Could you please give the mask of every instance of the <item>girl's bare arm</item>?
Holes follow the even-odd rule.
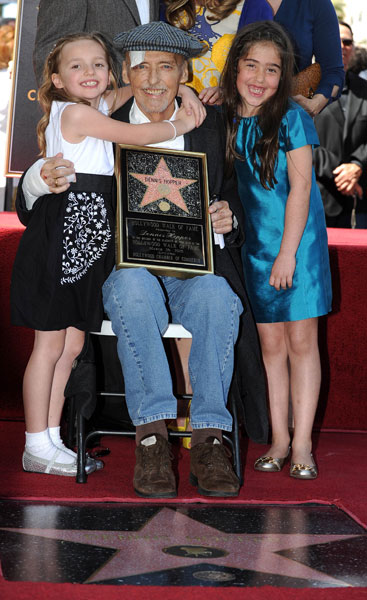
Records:
[[[312,178],[312,153],[311,146],[309,145],[287,152],[287,160],[288,174],[290,185],[290,190],[286,205],[284,230],[280,248],[278,255],[274,262],[269,280],[269,284],[279,290],[280,288],[285,289],[292,286],[293,276],[296,266],[296,253],[307,221],[309,210],[309,202]]]
[[[62,136],[70,143],[79,143],[87,136],[118,143],[146,145],[165,141],[172,138],[174,134],[174,129],[171,124],[167,122],[151,123],[135,125],[111,119],[92,107],[81,104],[73,104],[64,109],[61,119]],[[173,123],[177,131],[177,135],[181,135],[190,131],[195,127],[195,117],[192,115],[187,115],[185,109],[183,108],[178,111],[176,120]]]

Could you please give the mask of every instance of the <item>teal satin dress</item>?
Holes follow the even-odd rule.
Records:
[[[243,264],[248,294],[257,323],[295,321],[323,315],[330,311],[332,294],[327,237],[323,205],[313,172],[309,213],[307,222],[296,255],[296,267],[291,288],[278,291],[268,283],[274,261],[278,254],[283,234],[286,204],[290,188],[288,177],[286,152],[307,145],[315,146],[319,143],[312,119],[301,107],[291,100],[289,108],[282,120],[279,135],[279,150],[275,173],[277,182],[273,189],[267,190],[261,186],[258,175],[254,173],[251,156],[258,130],[258,117],[241,118],[237,138],[237,150],[245,161],[236,160],[235,164],[238,180],[239,192],[245,213],[245,243],[242,249]]]

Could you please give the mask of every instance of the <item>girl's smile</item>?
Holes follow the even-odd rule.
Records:
[[[92,40],[80,40],[66,44],[61,51],[60,56],[58,73],[52,73],[52,80],[55,86],[60,89],[64,88],[71,97],[88,100],[97,109],[101,97],[106,90],[109,83],[109,70],[107,60],[103,48],[96,42]]]
[[[240,58],[238,63],[237,80],[236,82],[238,91],[241,97],[241,106],[238,108],[242,116],[252,116],[256,115],[263,104],[271,97],[275,94],[278,88],[281,74],[281,61],[279,53],[274,45],[270,42],[258,42],[251,47],[247,55]]]

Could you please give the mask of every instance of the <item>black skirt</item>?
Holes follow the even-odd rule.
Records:
[[[77,174],[77,182],[70,185],[67,191],[59,195],[53,194],[43,196],[37,200],[31,211],[24,211],[24,206],[17,209],[22,222],[27,222],[27,227],[21,239],[14,264],[11,285],[11,319],[13,324],[43,331],[55,331],[72,326],[85,331],[99,330],[103,319],[102,286],[112,269],[115,261],[115,226],[112,176]]]

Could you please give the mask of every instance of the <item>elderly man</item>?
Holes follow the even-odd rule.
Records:
[[[41,0],[38,9],[37,28],[33,59],[36,78],[39,85],[42,81],[42,74],[45,60],[53,45],[59,38],[69,34],[83,31],[87,32],[100,31],[111,40],[119,32],[128,30],[136,26],[156,20],[159,16],[159,0]],[[121,62],[121,54],[117,57]]]
[[[224,178],[225,137],[220,113],[211,107],[203,124],[188,134],[159,145],[171,149],[207,152],[209,193],[223,197],[209,208],[214,231],[225,235],[226,247],[215,250],[216,275],[206,275],[183,280],[172,277],[157,277],[144,268],[115,269],[103,286],[104,305],[118,339],[118,352],[124,375],[127,406],[136,430],[136,463],[134,475],[134,489],[139,496],[150,498],[176,497],[176,490],[165,420],[176,418],[176,403],[162,337],[170,319],[183,324],[193,335],[189,364],[193,395],[191,409],[192,439],[190,480],[202,494],[210,496],[234,496],[238,494],[239,484],[222,442],[222,430],[231,431],[232,419],[226,405],[233,373],[234,349],[239,327],[240,315],[247,300],[242,281],[242,267],[237,245],[241,242],[241,229],[233,215],[241,219],[241,206],[233,178]],[[126,54],[122,69],[124,82],[130,84],[134,98],[114,114],[114,118],[137,123],[174,119],[178,105],[176,98],[179,84],[188,78],[187,59],[201,51],[197,40],[188,34],[165,23],[158,22],[138,27],[131,31],[117,36],[116,42]],[[250,408],[247,412],[252,438],[265,442],[267,427],[263,373],[251,314],[248,310],[242,321],[246,343],[241,345],[244,362],[240,369],[246,373]],[[73,172],[67,161],[57,157],[44,164],[42,173],[54,190],[68,188],[65,176]]]
[[[354,53],[353,33],[348,23],[339,23],[344,68],[346,72],[346,81],[340,98],[325,108],[315,119],[315,124],[320,140],[320,146],[314,150],[314,162],[317,181],[321,192],[324,205],[327,227],[335,227],[348,228],[352,227],[363,228],[367,227],[367,82],[356,74],[347,70],[349,63]]]

